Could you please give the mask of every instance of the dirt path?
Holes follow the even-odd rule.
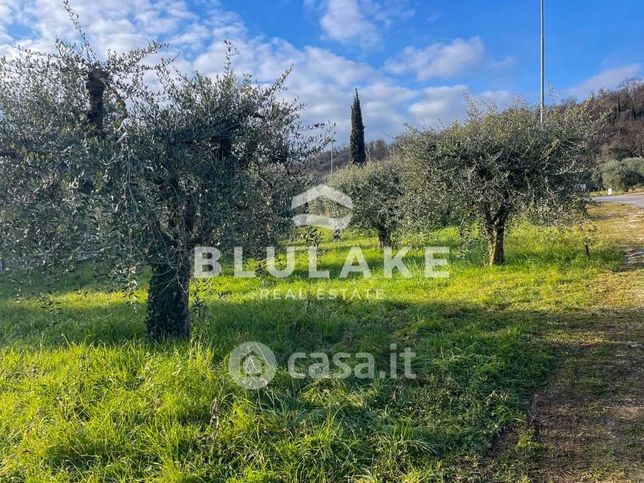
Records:
[[[553,375],[548,386],[534,397],[531,406],[531,413],[536,438],[542,447],[539,466],[533,474],[534,480],[562,482],[601,481],[623,481],[644,482],[644,270],[639,256],[633,255],[641,252],[644,230],[644,211],[613,207],[602,210],[597,222],[599,230],[607,230],[626,254],[625,271],[609,274],[599,280],[594,280],[589,288],[597,292],[597,308],[593,313],[568,316],[554,323],[552,335],[565,353],[560,366]]]
[[[576,333],[581,343],[555,374],[549,386],[534,398],[532,415],[537,439],[543,446],[543,457],[536,475],[538,480],[564,482],[595,481],[644,481],[644,430],[644,404],[643,323],[644,315],[642,311],[618,314],[599,314],[591,327],[580,328]]]

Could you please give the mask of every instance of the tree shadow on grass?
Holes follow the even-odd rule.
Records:
[[[144,341],[144,305],[119,302],[91,306],[91,296],[88,296],[87,307],[67,306],[63,303],[49,303],[43,305],[37,302],[12,303],[5,300],[0,303],[0,348],[23,347],[59,347],[71,344],[99,344],[109,346],[116,346],[127,342]]]
[[[528,397],[546,381],[559,362],[589,341],[568,336],[566,330],[591,326],[600,314],[595,310],[553,311],[502,309],[471,303],[424,302],[407,304],[395,299],[376,302],[242,300],[222,300],[206,303],[194,320],[194,342],[149,344],[143,338],[143,304],[131,306],[122,302],[70,306],[62,303],[54,309],[44,309],[38,305],[2,304],[0,310],[2,349],[21,348],[54,351],[75,345],[119,348],[133,342],[144,352],[131,360],[142,362],[151,356],[189,357],[191,346],[198,344],[211,348],[213,371],[224,371],[226,355],[238,344],[251,341],[263,342],[274,351],[280,368],[274,382],[260,391],[245,391],[229,382],[222,390],[232,395],[218,401],[217,413],[223,415],[238,411],[240,399],[264,426],[257,431],[270,447],[291,441],[302,445],[332,423],[338,429],[334,438],[350,438],[352,446],[339,439],[332,442],[338,449],[323,460],[309,461],[306,450],[294,458],[329,478],[357,476],[343,464],[348,460],[387,467],[381,471],[391,476],[431,463],[448,462],[468,457],[484,458],[503,429],[526,417]],[[390,343],[396,343],[398,352],[409,346],[416,354],[411,367],[417,378],[350,379],[294,380],[284,369],[292,352],[373,353],[377,368],[389,369]],[[84,445],[84,458],[72,442],[54,446],[46,464],[53,469],[74,466],[89,471],[97,461],[110,461],[120,456],[120,447],[95,445],[90,437]],[[208,432],[213,416],[211,399],[192,409],[175,413],[173,424],[197,426]],[[192,450],[174,455],[179,459],[213,449],[203,445],[218,444],[217,439],[200,437],[184,442]],[[238,460],[231,463],[233,473],[242,474],[246,467]],[[128,455],[150,464],[156,460],[150,454]],[[395,446],[399,458],[390,462],[384,455]],[[136,418],[142,425],[151,415],[142,413]],[[624,310],[623,318],[635,317],[636,313]],[[162,393],[174,390],[170,386],[157,388]],[[238,450],[251,452],[241,441]],[[129,368],[137,374],[142,368]]]

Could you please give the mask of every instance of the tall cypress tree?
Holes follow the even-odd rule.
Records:
[[[350,140],[350,164],[361,165],[366,162],[366,153],[364,137],[364,126],[362,117],[360,101],[357,89],[356,90],[351,112],[351,116],[352,126]]]

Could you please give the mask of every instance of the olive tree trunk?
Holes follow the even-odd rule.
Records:
[[[378,229],[378,234],[380,246],[384,248],[385,247],[391,247],[392,245],[392,236],[391,231],[386,228],[382,227]]]
[[[504,244],[505,226],[495,226],[490,229],[488,233],[489,253],[490,253],[489,262],[489,266],[502,265],[505,261]]]
[[[158,258],[151,259],[152,274],[149,287],[146,323],[146,331],[149,338],[156,341],[190,338],[191,328],[189,305],[189,286],[191,271],[191,260],[188,237],[194,227],[195,215],[194,201],[182,191],[177,175],[170,175],[161,184],[161,194],[165,199],[170,215],[168,222],[169,234],[160,233],[161,238],[154,246],[153,252]]]
[[[492,217],[488,216],[485,228],[487,233],[489,249],[489,265],[491,266],[505,264],[504,240],[506,224],[511,211],[507,207],[502,205]]]
[[[150,339],[157,341],[186,338],[190,337],[189,290],[189,281],[190,277],[189,264],[181,262],[179,267],[173,267],[166,263],[152,264],[152,274],[149,286],[146,320],[146,333]]]

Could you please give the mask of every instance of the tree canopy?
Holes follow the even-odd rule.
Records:
[[[354,205],[351,224],[355,228],[372,229],[377,230],[380,245],[384,247],[391,247],[393,233],[397,229],[405,215],[405,210],[403,204],[403,189],[401,178],[402,164],[396,159],[390,158],[383,161],[371,161],[362,166],[351,165],[336,172],[327,178],[327,183],[351,197]]]
[[[192,250],[197,244],[228,248],[238,243],[250,252],[280,239],[288,227],[290,197],[300,189],[302,162],[318,150],[324,138],[308,130],[300,120],[301,105],[283,100],[280,95],[287,72],[268,87],[255,84],[249,76],[238,77],[228,64],[216,79],[173,71],[166,62],[146,66],[145,59],[159,52],[159,45],[122,54],[111,53],[103,60],[93,52],[79,28],[80,44],[57,42],[53,54],[22,50],[17,58],[0,60],[0,173],[1,193],[0,226],[3,232],[0,255],[16,268],[43,267],[53,271],[71,270],[81,260],[91,255],[98,270],[134,285],[144,266],[152,266],[148,304],[147,333],[156,340],[189,336],[188,291]]]
[[[451,216],[466,222],[476,221],[482,226],[490,246],[490,264],[504,263],[504,237],[507,223],[519,213],[547,219],[576,210],[583,210],[585,195],[576,189],[581,177],[590,171],[594,163],[592,144],[599,125],[589,114],[587,105],[570,105],[550,108],[543,126],[539,123],[539,111],[518,101],[512,107],[502,112],[493,107],[483,109],[478,106],[471,106],[468,120],[461,124],[455,124],[441,132],[411,130],[400,140],[403,156],[406,161],[405,180],[408,197],[407,206],[413,207],[420,216],[430,218],[436,215],[436,208],[448,207]]]

